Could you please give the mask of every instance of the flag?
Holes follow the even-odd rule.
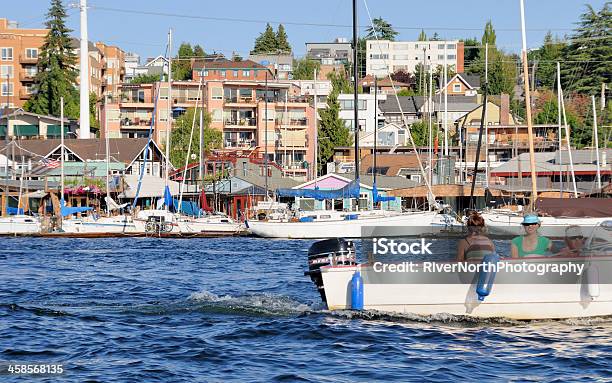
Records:
[[[47,168],[52,169],[54,169],[60,167],[61,164],[59,160],[44,158],[43,158],[38,162]]]

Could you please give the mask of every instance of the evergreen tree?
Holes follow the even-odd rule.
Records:
[[[556,39],[554,39],[550,30],[545,36],[542,47],[534,51],[528,53],[528,61],[536,63],[534,75],[536,79],[536,86],[541,86],[550,89],[556,88],[556,74],[557,70],[556,66],[556,62],[560,62],[565,44]]]
[[[395,37],[399,34],[392,27],[392,25],[386,21],[381,17],[372,19],[372,26],[369,26],[366,30],[367,34],[365,38],[368,40],[373,40],[377,39],[380,40],[384,40],[395,41]]]
[[[418,41],[427,41],[427,36],[424,30],[422,28],[422,30],[419,35],[418,37]]]
[[[278,27],[276,35],[276,47],[278,52],[280,53],[284,53],[286,54],[291,53],[292,50],[290,44],[289,44],[287,35],[284,27],[281,23]]]
[[[465,64],[469,66],[478,56],[479,50],[478,46],[480,45],[479,41],[475,38],[468,38],[460,41],[464,41],[464,60]]]
[[[38,114],[60,116],[60,97],[64,97],[64,108],[65,116],[69,118],[79,118],[79,93],[76,87],[77,70],[75,69],[77,61],[71,46],[69,34],[71,30],[67,28],[65,23],[66,12],[60,0],[52,0],[50,9],[47,14],[47,20],[45,24],[49,31],[39,55],[38,70],[35,80],[37,92],[24,106],[25,110]]]
[[[250,52],[253,54],[259,54],[276,53],[278,49],[278,45],[276,35],[269,23],[268,23],[264,32],[260,34],[255,41],[254,49]]]
[[[158,81],[160,81],[160,75],[152,74],[138,74],[140,75],[134,77],[130,83],[133,84],[147,84],[154,83]]]
[[[562,62],[562,77],[564,90],[593,94],[598,93],[602,83],[609,83],[612,70],[612,45],[609,38],[612,34],[612,11],[610,7],[611,2],[606,2],[601,10],[597,12],[588,4],[587,11],[581,15],[579,24],[571,38],[571,42],[565,50]]]
[[[352,140],[350,131],[343,121],[339,117],[340,106],[338,100],[338,95],[342,89],[346,90],[348,81],[344,76],[338,75],[333,72],[329,76],[332,83],[332,90],[327,98],[327,108],[319,110],[320,119],[318,133],[318,162],[319,170],[325,169],[326,163],[331,162],[334,154],[334,148],[338,146],[348,146],[352,144]]]
[[[366,73],[366,38],[358,38],[357,43],[357,63],[359,78],[365,77]],[[352,65],[348,64],[347,67],[347,72],[352,74]]]
[[[440,41],[441,39],[436,31],[431,39],[433,41]]]
[[[490,47],[495,46],[496,42],[496,34],[491,21],[490,20],[486,23],[484,32],[482,37],[481,42],[483,46],[488,43]]]
[[[170,161],[177,169],[184,166],[189,144],[192,128],[192,124],[194,120],[195,108],[189,108],[185,113],[176,119],[176,124],[171,133],[171,142]],[[222,138],[222,132],[216,129],[210,128],[211,118],[211,114],[204,112],[204,135],[205,151],[209,152],[215,149],[222,148],[223,139]],[[195,156],[195,160],[190,158],[190,162],[195,161],[199,161],[199,136],[200,132],[199,125],[199,109],[198,109],[193,132],[191,151]]]

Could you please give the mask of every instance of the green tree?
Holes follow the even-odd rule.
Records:
[[[365,36],[366,40],[373,40],[377,39],[380,40],[384,40],[395,41],[395,37],[399,34],[392,27],[392,25],[386,21],[381,17],[372,19],[372,25],[366,29],[367,35]]]
[[[160,81],[160,75],[152,74],[139,74],[138,76],[134,77],[130,83],[133,84],[145,84],[154,83],[158,81]]]
[[[431,39],[433,41],[440,41],[441,39],[436,31]]]
[[[366,38],[358,38],[357,43],[357,67],[359,78],[365,77],[366,73]],[[348,65],[347,72],[352,74],[352,65]]]
[[[39,55],[38,72],[35,78],[37,93],[28,100],[24,106],[25,110],[38,114],[60,116],[60,97],[64,97],[64,108],[65,116],[71,118],[79,118],[79,95],[76,85],[77,72],[76,68],[76,57],[70,44],[70,38],[69,34],[72,30],[68,29],[65,24],[66,12],[61,0],[52,0],[45,25],[49,30]]]
[[[185,113],[176,119],[176,124],[171,133],[171,139],[170,160],[175,167],[179,168],[184,166],[192,130],[192,125],[196,111],[195,108],[189,108]],[[211,114],[204,112],[204,135],[205,151],[209,152],[215,149],[222,148],[223,140],[221,131],[210,127]],[[200,132],[199,125],[199,108],[198,110],[194,127],[191,148],[191,156],[188,162],[196,162],[200,160],[199,155],[199,136]]]
[[[427,36],[424,30],[422,29],[423,30],[419,33],[418,40],[419,41],[428,41]]]
[[[205,52],[203,48],[198,44],[196,44],[193,48],[193,56],[196,57],[201,58],[205,57]]]
[[[318,163],[319,171],[325,169],[325,164],[332,161],[334,153],[334,148],[338,146],[348,146],[352,144],[352,139],[350,131],[342,119],[339,118],[340,106],[338,100],[338,96],[342,88],[346,89],[348,82],[344,76],[337,75],[336,72],[331,72],[329,77],[332,82],[332,90],[327,98],[327,108],[319,110],[320,121],[318,131]],[[344,77],[345,80],[340,79]]]
[[[397,96],[412,96],[416,95],[415,91],[413,89],[409,89],[403,88],[405,89],[401,89],[397,94]]]
[[[313,80],[314,72],[315,69],[319,70],[321,65],[319,61],[311,60],[307,58],[301,59],[293,59],[293,70],[292,74],[294,80]]]
[[[259,35],[255,41],[254,49],[250,52],[253,54],[258,54],[277,53],[278,45],[276,35],[272,27],[268,23],[264,32]]]
[[[485,44],[489,43],[488,52],[488,88],[489,94],[499,94],[504,93],[512,95],[514,90],[514,85],[516,84],[517,72],[515,64],[517,57],[512,55],[506,54],[495,46],[496,42],[496,34],[490,21],[486,23],[484,32],[481,41],[482,45],[478,51],[477,57],[469,64],[467,71],[468,73],[480,75],[483,85],[485,78],[486,51]]]
[[[172,79],[180,81],[189,80],[192,78],[191,61],[189,60],[195,56],[194,51],[190,43],[183,42],[179,47],[178,51],[178,55],[172,63]]]
[[[292,49],[288,41],[288,39],[284,26],[281,24],[279,24],[276,35],[276,46],[277,52],[286,54],[291,53]]]
[[[466,65],[470,65],[478,56],[480,43],[476,38],[466,38],[468,39],[460,40],[464,42],[464,61]]]
[[[551,32],[549,31],[545,36],[542,47],[537,50],[529,52],[528,57],[528,61],[537,63],[534,75],[536,79],[536,84],[539,84],[543,87],[550,89],[556,88],[556,74],[557,70],[556,66],[556,62],[560,62],[565,44],[558,39],[553,37]]]
[[[419,120],[410,125],[410,133],[414,142],[416,146],[421,146],[428,145],[429,137],[428,129],[428,125],[423,120]],[[432,124],[433,127],[436,124]]]
[[[352,93],[353,89],[352,85],[350,81],[347,77],[345,72],[342,72],[334,70],[327,75],[328,80],[330,80],[332,85],[332,89],[340,93]]]
[[[100,125],[99,123],[99,119],[97,117],[97,107],[98,100],[97,96],[94,92],[90,92],[89,97],[89,103],[90,123],[90,127],[99,129]]]
[[[594,94],[598,92],[602,83],[609,83],[612,70],[612,45],[609,38],[612,34],[612,12],[610,8],[611,3],[607,1],[598,13],[592,6],[587,5],[587,11],[580,16],[580,21],[572,36],[569,44],[564,52],[561,71],[564,90],[582,93]]]

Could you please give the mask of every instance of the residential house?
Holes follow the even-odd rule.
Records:
[[[26,112],[22,109],[15,109],[7,115],[0,116],[0,140],[7,140],[7,130],[9,138],[15,138],[20,140],[39,139],[46,139],[59,138],[61,135],[61,119],[57,117],[42,115]],[[76,123],[64,118],[64,136],[68,138],[76,138]]]
[[[249,60],[257,63],[266,67],[270,69],[274,75],[274,78],[281,80],[291,79],[291,74],[293,70],[293,54],[251,54],[249,56]]]
[[[392,81],[387,77],[383,77],[376,80],[376,88],[379,94],[386,94],[392,96],[399,92],[403,90],[409,90],[414,88],[414,83],[405,83],[397,81]],[[366,75],[364,78],[360,79],[359,83],[362,88],[364,93],[368,93],[373,94],[375,90],[375,80],[374,76],[370,75]]]
[[[383,125],[385,121],[381,114],[381,103],[384,103],[387,99],[387,95],[381,94],[376,97],[379,103],[378,107],[374,104],[375,94],[358,94],[359,128],[360,132],[374,132],[374,127]],[[343,120],[345,124],[353,134],[354,130],[354,94],[338,94],[338,100],[340,107],[339,118]]]
[[[480,89],[480,76],[476,75],[472,75],[463,73],[457,73],[448,81],[445,87],[446,91],[448,95],[454,95],[475,96]],[[439,90],[435,92],[437,94],[441,93]]]
[[[390,96],[380,102],[379,103],[379,107],[386,124],[391,124],[391,123],[402,126],[406,124],[410,125],[420,119],[422,114],[423,98],[414,96],[402,96],[394,97]]]
[[[306,43],[306,58],[318,61],[324,66],[343,66],[352,63],[352,44],[345,38],[338,38],[333,42],[314,42]]]

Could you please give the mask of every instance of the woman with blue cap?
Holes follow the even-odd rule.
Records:
[[[524,216],[522,223],[526,234],[514,238],[511,243],[511,254],[512,258],[525,257],[529,255],[539,256],[543,256],[550,252],[552,245],[552,241],[545,237],[538,235],[537,231],[540,226],[541,222],[536,214],[529,214]]]

